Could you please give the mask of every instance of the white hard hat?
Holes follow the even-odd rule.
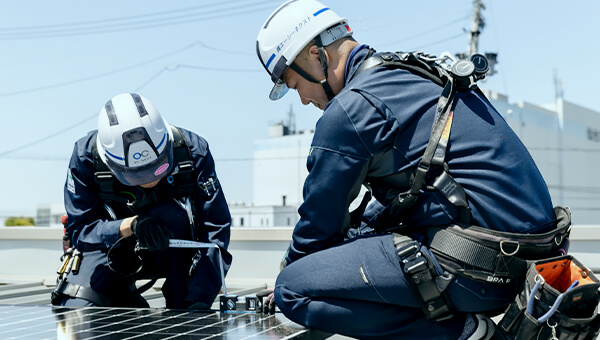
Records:
[[[169,125],[156,108],[149,100],[137,94],[132,93],[118,94],[107,102],[101,110],[98,119],[98,132],[96,143],[99,155],[103,161],[119,181],[126,185],[131,186],[149,183],[163,177],[173,169],[173,137]]]
[[[257,38],[257,53],[260,60],[275,84],[269,96],[271,100],[277,100],[287,93],[288,87],[281,79],[284,72],[288,69],[302,49],[310,43],[316,36],[320,35],[323,46],[327,46],[340,38],[352,35],[352,31],[347,24],[347,20],[339,16],[329,8],[318,1],[310,0],[290,0],[283,4],[272,13],[262,27]]]

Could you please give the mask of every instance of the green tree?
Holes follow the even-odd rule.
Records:
[[[26,217],[20,216],[22,217],[11,217],[7,218],[5,222],[5,226],[35,226],[35,221],[33,217]]]

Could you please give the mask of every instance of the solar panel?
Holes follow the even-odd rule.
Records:
[[[142,339],[146,340],[159,339],[311,339],[327,339],[331,334],[303,328],[285,318],[280,312],[272,315],[243,311],[219,312],[202,312],[148,308],[143,309],[90,307],[84,308],[76,308],[24,305],[0,305],[0,339]]]

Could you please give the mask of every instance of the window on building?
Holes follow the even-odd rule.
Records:
[[[240,226],[244,226],[244,218],[242,217],[240,217]]]
[[[291,220],[289,216],[287,219],[287,225],[290,226],[291,224]]]

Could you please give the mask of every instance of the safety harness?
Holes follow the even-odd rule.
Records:
[[[488,68],[484,55],[475,54],[468,60],[455,60],[451,66],[444,63],[446,59],[455,59],[445,52],[440,58],[419,52],[413,53],[398,52],[373,55],[375,50],[370,50],[368,56],[349,77],[349,81],[365,70],[377,67],[393,69],[403,69],[432,81],[443,88],[437,104],[435,119],[426,149],[413,174],[411,188],[397,195],[393,201],[384,208],[378,219],[376,232],[387,232],[401,224],[403,218],[416,203],[423,188],[440,192],[447,200],[459,209],[460,217],[457,224],[445,227],[429,227],[422,245],[429,247],[445,271],[442,275],[438,275],[430,259],[420,251],[420,244],[412,239],[394,234],[394,242],[400,262],[407,279],[411,282],[422,302],[422,309],[428,319],[445,320],[453,316],[453,310],[444,290],[455,275],[462,275],[476,281],[495,284],[511,288],[516,292],[524,278],[528,260],[550,257],[567,251],[565,243],[570,231],[570,211],[566,208],[556,207],[557,227],[551,231],[543,234],[523,234],[500,232],[471,225],[471,214],[464,189],[451,175],[445,156],[452,124],[455,96],[458,91],[474,91],[485,97],[475,82],[484,78]],[[441,168],[441,173],[432,181],[432,185],[424,185],[428,174],[433,167]],[[366,205],[361,203],[361,215]]]
[[[192,240],[195,240],[195,230],[193,207],[191,203],[194,198],[194,189],[197,183],[194,174],[195,167],[189,146],[185,138],[177,127],[171,126],[174,141],[173,142],[174,161],[176,165],[174,173],[166,177],[166,183],[163,187],[167,193],[159,196],[155,190],[145,190],[141,197],[136,197],[128,191],[126,187],[118,181],[100,157],[95,142],[93,146],[94,178],[98,188],[100,197],[105,209],[114,220],[118,218],[111,206],[114,203],[126,205],[132,213],[137,214],[155,203],[169,199],[174,199],[187,213],[190,224]],[[84,299],[100,306],[110,306],[116,303],[109,297],[82,285],[67,282],[67,275],[71,272],[77,274],[83,255],[69,243],[61,259],[61,265],[57,271],[58,276],[57,285],[52,294],[52,305],[60,304],[64,296]],[[127,261],[139,259],[135,252],[136,241],[121,239],[108,251],[108,266],[114,271],[124,276],[132,276],[140,272],[141,266],[129,274],[115,269],[115,263],[110,264],[120,254],[126,257],[123,261]],[[198,184],[202,190],[200,194],[202,198],[212,196],[218,188],[218,179],[208,178],[206,182]],[[140,294],[151,287],[158,278],[157,274],[146,278],[151,280],[135,290],[134,294]],[[193,259],[193,260],[200,256],[199,249]],[[190,268],[190,275],[194,269]],[[69,240],[69,235],[64,236]],[[67,225],[66,219],[63,223]]]

